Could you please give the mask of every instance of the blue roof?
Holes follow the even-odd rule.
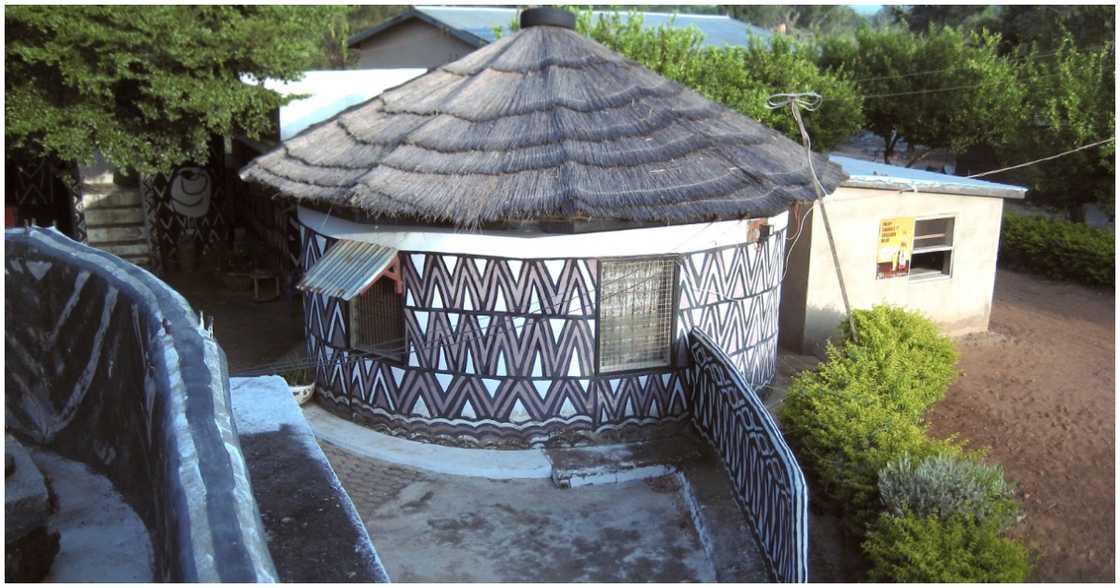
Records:
[[[849,176],[849,180],[841,184],[845,186],[879,189],[906,190],[917,190],[923,192],[996,197],[1021,199],[1026,196],[1027,188],[952,175],[891,165],[834,154],[830,154],[830,160],[839,165]]]
[[[453,6],[416,6],[415,10],[444,23],[449,27],[470,33],[489,42],[495,41],[494,27],[501,26],[507,33],[520,11],[514,8]],[[763,41],[768,41],[773,35],[765,29],[736,20],[728,16],[719,15],[677,14],[674,23],[675,28],[694,26],[700,29],[705,37],[704,45],[719,47],[726,45],[746,46],[749,34],[756,36]],[[643,29],[650,29],[669,24],[674,15],[665,13],[643,12]],[[612,11],[594,11],[595,19]],[[630,17],[626,11],[619,11],[624,22]]]

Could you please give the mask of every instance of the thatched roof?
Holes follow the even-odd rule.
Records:
[[[605,219],[673,224],[771,215],[788,208],[792,200],[814,199],[803,148],[774,130],[715,103],[624,58],[573,31],[557,27],[530,27],[349,109],[297,135],[241,169],[241,178],[264,183],[299,201],[352,207],[380,217],[398,217],[469,226],[493,222],[551,218]],[[840,168],[818,155],[814,164],[829,193],[846,177]]]

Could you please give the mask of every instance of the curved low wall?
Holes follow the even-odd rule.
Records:
[[[802,470],[775,422],[751,386],[721,348],[700,329],[693,329],[689,335],[691,353],[695,363],[689,378],[693,389],[692,413],[694,425],[718,452],[731,480],[736,500],[747,514],[773,576],[780,582],[808,582],[808,493]]]
[[[576,257],[570,248],[552,249],[554,257],[542,257],[541,243],[554,237],[521,238],[536,245],[518,248],[515,237],[494,237],[509,256],[424,249],[400,249],[406,360],[396,364],[348,348],[349,306],[344,300],[318,294],[304,294],[308,351],[317,368],[316,381],[326,408],[348,418],[412,438],[457,444],[523,446],[558,441],[609,441],[620,431],[687,421],[690,399],[685,377],[690,364],[687,333],[696,326],[711,334],[754,387],[767,384],[776,368],[778,316],[786,223],[786,213],[768,219],[775,231],[761,244],[745,243],[745,223],[713,229],[711,223],[673,228],[674,240],[643,244],[645,254],[677,258],[676,310],[672,365],[663,368],[606,374],[596,372],[601,260],[619,251],[603,251],[599,257]],[[378,241],[391,246],[403,244],[386,239],[396,234],[414,246],[424,241],[422,232],[380,234],[369,224],[370,234],[359,234],[355,224],[319,221],[301,225],[303,270],[308,271],[340,238]],[[482,252],[489,243],[487,236],[432,233],[431,244],[461,244]],[[703,246],[714,241],[709,229],[719,234],[716,247]]]
[[[5,287],[6,427],[24,438],[85,463],[108,476],[141,517],[151,533],[156,581],[248,582],[277,581],[230,411],[230,399],[225,354],[204,330],[185,299],[147,271],[111,255],[74,242],[54,230],[33,228],[6,230]]]

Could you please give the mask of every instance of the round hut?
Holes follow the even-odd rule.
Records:
[[[754,387],[767,384],[775,372],[779,302],[788,209],[793,202],[816,197],[803,148],[770,128],[718,105],[574,32],[574,15],[555,9],[525,10],[520,31],[306,129],[241,169],[241,178],[268,185],[299,204],[307,345],[316,366],[320,402],[335,413],[403,436],[463,444],[516,445],[648,435],[655,425],[687,419],[689,403],[687,333],[698,327],[721,346]],[[832,191],[845,176],[836,166],[814,155],[824,190]]]

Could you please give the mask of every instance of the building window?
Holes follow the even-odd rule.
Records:
[[[395,291],[395,283],[392,279],[380,278],[367,289],[350,301],[350,348],[359,350],[390,359],[400,361],[403,355],[404,343],[403,314],[401,296]]]
[[[909,275],[911,280],[921,280],[951,275],[952,263],[954,219],[950,216],[941,218],[919,219],[915,221],[913,250]]]
[[[600,311],[599,352],[600,372],[608,372],[667,366],[670,362],[675,274],[674,258],[629,261],[604,261],[602,265],[599,307]]]

